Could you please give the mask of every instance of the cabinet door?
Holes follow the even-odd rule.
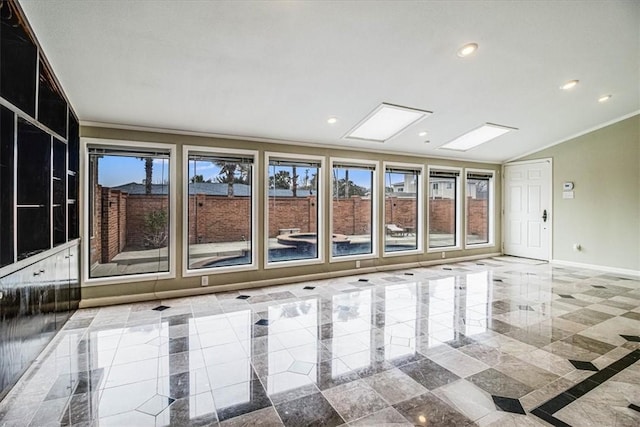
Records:
[[[15,118],[14,113],[3,106],[0,106],[0,267],[10,264],[14,262],[14,227],[13,220],[14,206],[13,202],[14,186],[14,181],[13,176],[14,168]]]
[[[70,271],[69,267],[70,261],[69,248],[56,254],[55,259],[55,318],[56,330],[60,330],[68,319],[70,314],[70,284],[69,279]]]
[[[78,309],[81,298],[81,290],[79,276],[80,278],[79,263],[79,245],[75,245],[69,249],[69,270],[70,292],[70,310],[72,311]]]
[[[18,375],[22,372],[22,362],[20,354],[21,338],[19,334],[20,328],[19,320],[21,313],[24,308],[21,305],[21,293],[18,286],[20,275],[18,272],[0,279],[0,289],[3,293],[3,297],[0,301],[0,361],[0,398],[4,394],[13,383]]]

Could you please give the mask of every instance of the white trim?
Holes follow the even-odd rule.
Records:
[[[623,275],[627,275],[640,277],[640,270],[636,270],[592,264],[552,259],[550,264],[557,265],[585,269],[596,270],[610,273],[614,273]]]
[[[324,156],[312,155],[304,155],[297,153],[288,153],[264,151],[264,179],[263,183],[264,195],[264,251],[263,249],[264,270],[277,268],[319,264],[324,264],[325,260],[325,245],[324,206],[324,188],[326,159]],[[269,262],[269,166],[269,162],[271,157],[290,159],[294,161],[301,161],[308,160],[320,162],[320,166],[316,180],[317,182],[316,196],[317,220],[317,234],[316,232],[317,257],[309,259]]]
[[[316,141],[297,141],[291,140],[242,135],[221,134],[210,132],[197,132],[178,129],[169,129],[154,127],[148,127],[88,121],[80,121],[81,126],[142,132],[148,132],[186,136],[193,136],[207,138],[225,139],[233,141],[237,140],[257,142],[271,144],[283,144],[295,146],[312,147],[319,150],[321,149],[343,151],[354,151],[368,153],[388,154],[402,156],[409,156],[421,159],[427,158],[438,160],[444,160],[460,162],[479,163],[500,165],[502,160],[490,160],[472,159],[461,157],[438,156],[431,153],[419,153],[406,151],[366,148],[351,146],[347,148],[342,148],[344,144],[340,145],[336,144],[332,144]]]
[[[597,125],[562,139],[552,143],[536,149],[506,160],[501,163],[503,164],[510,163],[516,161],[521,158],[531,155],[560,144],[567,142],[571,140],[606,127],[635,116],[640,114],[640,109],[611,120]]]
[[[83,248],[81,257],[82,263],[81,286],[86,287],[149,281],[171,279],[176,278],[176,261],[177,193],[177,149],[175,144],[104,139],[84,137],[80,138],[81,164],[89,165],[88,146],[113,147],[123,147],[133,151],[137,148],[157,149],[169,151],[169,223],[168,272],[135,274],[94,278],[89,278],[90,264],[89,252],[90,244]],[[89,216],[88,201],[84,200],[82,205],[84,212],[83,216],[82,235],[88,235]],[[82,167],[82,182],[83,194],[88,194],[88,167]]]
[[[371,208],[372,214],[370,227],[371,245],[371,252],[364,254],[336,256],[333,255],[333,244],[330,245],[329,254],[329,263],[348,261],[377,258],[378,256],[378,243],[379,235],[376,231],[378,230],[378,211],[377,207],[378,197],[378,179],[379,161],[337,157],[331,157],[329,163],[330,175],[328,179],[332,184],[329,189],[330,198],[329,207],[329,235],[333,236],[333,198],[333,174],[334,164],[342,162],[347,164],[373,166],[372,177],[371,200]]]
[[[424,254],[424,241],[423,237],[425,233],[423,229],[424,223],[424,187],[425,165],[417,163],[412,163],[390,162],[384,161],[382,165],[383,191],[381,206],[383,214],[383,219],[378,227],[378,232],[381,237],[382,247],[382,258],[405,255]],[[387,222],[386,213],[386,191],[383,190],[386,188],[386,174],[388,168],[406,168],[410,170],[420,170],[420,175],[416,181],[416,198],[417,214],[415,232],[417,242],[417,248],[404,251],[393,251],[389,252],[385,251],[386,243],[386,226]]]
[[[183,219],[182,223],[183,237],[182,241],[183,245],[182,258],[182,277],[186,277],[203,276],[212,274],[221,273],[256,270],[258,269],[257,260],[257,227],[258,223],[257,212],[258,198],[259,154],[258,150],[249,150],[222,148],[206,146],[192,145],[184,145],[182,152],[183,160],[182,164],[183,176],[182,184],[183,204]],[[189,191],[188,189],[190,168],[189,170],[189,153],[202,153],[203,155],[228,154],[240,155],[253,158],[251,178],[251,263],[236,266],[214,267],[195,269],[189,269]]]
[[[495,187],[496,171],[487,169],[465,168],[464,173],[464,190],[465,195],[464,199],[465,209],[464,245],[464,249],[471,249],[487,247],[491,247],[495,245]],[[467,177],[469,172],[490,173],[491,177],[489,181],[488,214],[488,242],[484,243],[471,244],[467,243],[469,221],[468,196],[468,188]]]
[[[229,291],[299,283],[351,276],[381,272],[424,267],[482,259],[488,259],[502,255],[499,253],[487,253],[487,254],[467,256],[455,258],[397,264],[374,267],[368,267],[337,271],[330,271],[319,273],[253,281],[205,287],[196,287],[150,293],[83,299],[80,303],[80,308],[87,308],[139,302],[162,299],[176,298],[210,294]]]
[[[465,179],[463,167],[459,167],[435,165],[428,164],[426,177],[427,181],[427,195],[426,199],[428,204],[432,203],[429,195],[430,187],[430,170],[456,171],[459,172],[458,178],[456,179],[455,220],[455,246],[435,247],[430,247],[430,220],[429,215],[430,209],[427,209],[427,225],[426,229],[427,243],[427,253],[434,253],[458,250],[463,250],[463,240],[461,222],[462,224],[462,203],[461,199],[462,193],[462,186],[465,185],[466,179]]]

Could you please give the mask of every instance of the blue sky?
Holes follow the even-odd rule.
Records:
[[[142,183],[145,177],[144,161],[134,157],[110,156],[105,156],[99,159],[99,183],[104,186],[114,187],[132,182]],[[218,175],[220,168],[212,163],[207,161],[191,162],[189,164],[189,178],[196,174],[203,175],[205,181],[210,179],[214,182]],[[169,172],[168,159],[154,159],[153,184],[165,183],[169,178]],[[350,169],[348,178],[357,185],[370,189],[370,172],[365,170]],[[385,187],[391,183],[402,182],[405,177],[401,174],[392,174],[385,176]],[[270,167],[269,174],[276,173],[280,170],[287,170],[291,171],[291,167]],[[303,181],[306,168],[300,167],[297,171],[301,185]],[[337,179],[344,179],[345,169],[336,169]],[[313,173],[310,169],[309,174],[309,179]]]
[[[142,183],[145,178],[145,174],[144,161],[134,157],[110,156],[105,156],[99,159],[98,172],[98,180],[99,184],[107,187],[114,187],[133,182]],[[167,159],[155,159],[152,178],[154,184],[159,184],[169,179],[169,168]]]

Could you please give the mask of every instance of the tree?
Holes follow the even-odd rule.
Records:
[[[143,234],[145,247],[149,247],[155,249],[160,248],[165,246],[168,238],[168,212],[165,210],[154,210],[147,214],[144,219]]]
[[[145,174],[145,178],[144,182],[145,186],[145,194],[152,194],[152,186],[153,164],[153,158],[151,157],[138,158],[144,161]]]
[[[334,197],[341,197],[348,198],[354,195],[357,196],[365,196],[367,193],[367,189],[363,187],[356,185],[353,181],[343,178],[338,180],[334,180]]]
[[[269,177],[269,187],[277,189],[291,189],[291,179],[289,171],[279,171],[274,175]]]
[[[194,175],[190,180],[191,183],[210,183],[212,182],[211,178],[205,181],[203,175],[201,174],[196,174],[198,175]]]
[[[228,196],[233,196],[234,194],[233,184],[234,184],[236,177],[236,171],[239,167],[239,165],[235,163],[231,163],[224,161],[213,161],[215,165],[220,167],[220,172],[219,170],[217,181],[221,183],[227,183],[228,187]]]
[[[294,165],[292,168],[292,181],[291,179],[292,185],[292,193],[293,197],[297,197],[298,178],[296,165],[295,167]]]

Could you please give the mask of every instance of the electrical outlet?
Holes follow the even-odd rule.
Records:
[[[207,286],[209,285],[208,276],[201,276],[201,286]]]
[[[360,268],[361,267],[360,260],[356,260],[355,265],[356,268]]]
[[[441,252],[441,256],[443,260],[445,257],[445,252]]]

